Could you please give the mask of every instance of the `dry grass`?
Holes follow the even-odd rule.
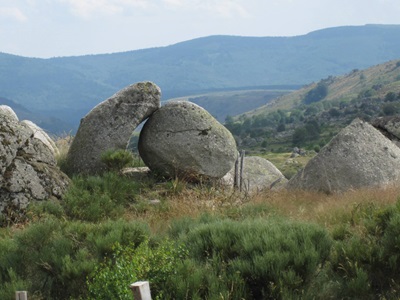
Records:
[[[370,206],[379,209],[395,203],[398,199],[400,194],[400,186],[389,186],[384,188],[367,188],[349,191],[348,192],[329,195],[321,193],[306,191],[288,191],[284,190],[276,192],[271,192],[258,195],[252,199],[251,203],[269,203],[277,213],[292,219],[317,223],[329,229],[333,226],[346,223],[354,223],[356,215],[361,207]]]
[[[241,194],[230,189],[222,189],[218,187],[192,186],[182,182],[177,182],[182,186],[177,190],[172,187],[155,189],[142,194],[139,204],[133,205],[133,209],[127,211],[125,217],[129,219],[141,220],[149,224],[153,231],[158,233],[166,231],[173,220],[187,217],[196,218],[205,213],[222,216],[239,217],[246,211],[245,215],[249,218],[249,211],[260,216],[260,209],[265,209],[268,213],[262,216],[277,215],[294,220],[316,223],[330,230],[340,225],[347,224],[352,227],[362,215],[364,208],[371,207],[378,210],[393,204],[399,199],[400,191],[400,186],[389,186],[385,188],[368,188],[350,191],[344,193],[327,195],[322,193],[307,191],[289,191],[285,190],[275,191],[266,191],[250,196]],[[157,205],[148,204],[148,200],[161,199],[161,203]]]
[[[59,151],[59,153],[56,157],[57,162],[59,166],[62,165],[65,160],[69,149],[71,145],[73,140],[73,135],[72,137],[71,133],[67,133],[55,138],[55,143]]]

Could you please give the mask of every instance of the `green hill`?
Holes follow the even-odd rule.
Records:
[[[119,53],[43,59],[21,57],[0,52],[0,86],[1,96],[10,99],[34,112],[39,112],[71,122],[77,125],[81,117],[97,104],[127,85],[139,81],[150,80],[161,86],[164,100],[182,96],[201,94],[213,91],[275,85],[300,85],[332,75],[339,75],[357,68],[359,69],[400,57],[400,25],[368,25],[364,26],[349,26],[325,29],[294,37],[261,37],[211,36],[192,40],[169,46]]]
[[[232,119],[226,125],[232,131],[243,148],[274,150],[280,149],[286,151],[295,146],[313,148],[317,150],[324,145],[342,128],[357,117],[368,121],[379,116],[391,115],[400,113],[400,61],[396,60],[374,66],[364,70],[355,69],[348,74],[336,77],[330,76],[315,83],[310,84],[297,91],[280,97],[263,106]]]

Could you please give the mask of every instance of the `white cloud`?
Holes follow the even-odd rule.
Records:
[[[168,6],[172,6],[176,7],[183,6],[185,1],[183,0],[161,0]]]
[[[69,5],[71,10],[73,14],[83,18],[88,18],[93,17],[99,15],[113,15],[120,14],[130,8],[139,8],[143,9],[147,8],[151,6],[149,1],[143,0],[60,0],[61,2]]]
[[[238,16],[244,18],[249,17],[250,13],[240,4],[236,1],[230,0],[225,0],[223,1],[213,1],[207,5],[207,9],[211,12],[220,16],[227,18],[233,18]]]
[[[194,13],[205,12],[212,15],[225,18],[242,17],[242,18],[250,16],[249,12],[243,7],[246,6],[240,3],[241,2],[245,3],[244,1],[236,0],[162,0],[167,7],[172,8],[183,8],[187,11],[190,11]]]
[[[20,22],[24,22],[28,20],[28,19],[25,15],[19,8],[15,7],[0,7],[0,18],[9,18]]]

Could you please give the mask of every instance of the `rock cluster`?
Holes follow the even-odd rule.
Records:
[[[54,153],[54,149],[47,134],[34,124],[26,121],[19,122],[17,117],[10,107],[0,106],[0,153],[1,157],[0,162],[0,214],[7,217],[11,214],[15,215],[24,210],[31,201],[37,201],[54,198],[61,198],[69,183],[69,178],[57,168]],[[49,142],[43,142],[42,139],[43,139]]]
[[[383,186],[400,180],[400,149],[371,125],[356,118],[352,123],[342,130],[337,136],[332,139],[330,143],[321,149],[317,156],[310,160],[303,170],[299,171],[288,183],[287,187],[290,189],[301,189],[321,191],[329,193],[338,192],[364,187],[379,186]]]

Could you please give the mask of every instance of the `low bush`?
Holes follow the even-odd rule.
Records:
[[[140,188],[140,184],[130,179],[113,172],[109,172],[99,176],[91,176],[87,177],[79,176],[72,178],[72,184],[68,191],[64,196],[63,201],[66,213],[70,217],[76,219],[95,222],[106,219],[110,217],[117,217],[122,215],[125,207],[129,204],[134,202]]]
[[[30,295],[36,295],[37,299],[76,299],[80,296],[85,295],[87,291],[85,286],[86,276],[91,273],[101,261],[112,253],[114,244],[119,243],[124,246],[134,243],[138,245],[146,239],[149,233],[146,225],[137,222],[115,221],[109,221],[104,223],[94,224],[61,221],[55,218],[48,217],[44,220],[35,223],[16,233],[12,236],[5,236],[0,238],[0,295],[9,294],[10,290],[25,283],[23,290],[28,290]],[[0,299],[10,299],[8,296]]]
[[[400,232],[400,200],[396,205],[381,209],[372,204],[367,204],[358,207],[357,211],[353,212],[352,226],[348,227],[340,234],[335,230],[337,240],[335,241],[332,254],[330,259],[332,268],[332,272],[330,280],[340,282],[339,288],[336,290],[338,298],[347,297],[354,299],[399,299],[400,295],[400,275],[398,271],[400,264],[400,256],[399,252],[400,246],[399,238]]]
[[[286,299],[290,297],[298,297],[307,290],[308,285],[315,275],[320,265],[324,263],[329,256],[332,242],[325,230],[313,225],[278,220],[274,218],[270,220],[261,219],[246,220],[239,222],[228,219],[205,223],[188,230],[188,226],[182,226],[181,241],[187,246],[189,257],[178,267],[179,271],[168,279],[169,297],[180,299],[217,299],[218,295],[225,295],[227,299]],[[174,236],[179,236],[175,229]]]
[[[120,171],[123,167],[133,166],[134,161],[134,157],[132,152],[128,150],[121,150],[123,149],[116,150],[112,150],[112,149],[104,152],[101,156],[101,160],[107,167],[109,171],[116,171],[116,172]]]
[[[107,257],[88,277],[87,283],[89,295],[89,299],[104,300],[125,299],[132,300],[132,293],[128,288],[130,284],[136,281],[151,281],[151,289],[153,295],[157,295],[155,299],[164,299],[163,285],[172,274],[176,272],[175,266],[179,260],[183,259],[186,255],[185,248],[165,239],[161,244],[151,246],[147,240],[137,247],[133,244],[124,248],[118,243],[114,245],[112,257]]]

